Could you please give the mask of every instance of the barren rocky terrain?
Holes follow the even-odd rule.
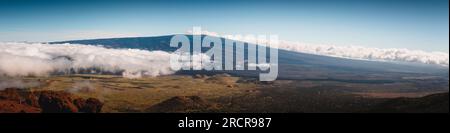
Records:
[[[13,79],[25,84],[34,84],[25,88],[1,88],[0,93],[0,112],[7,113],[100,113],[117,113],[122,112],[147,113],[220,112],[243,112],[252,113],[267,112],[290,113],[333,113],[340,112],[344,113],[357,112],[411,112],[415,113],[426,112],[448,112],[448,84],[438,82],[434,79],[438,84],[429,85],[430,89],[425,89],[424,81],[396,82],[388,82],[381,84],[373,84],[369,82],[361,82],[326,80],[278,80],[271,82],[261,82],[255,79],[238,77],[226,74],[202,75],[177,75],[131,79],[110,75],[96,75],[81,74],[68,76],[26,77]],[[4,80],[3,84],[7,82],[12,80]]]

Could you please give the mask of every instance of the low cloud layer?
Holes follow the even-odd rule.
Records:
[[[151,51],[132,49],[110,49],[98,46],[94,46],[75,44],[61,44],[19,43],[0,43],[0,76],[46,76],[55,73],[68,73],[84,71],[90,71],[93,73],[103,72],[118,73],[122,73],[123,77],[135,78],[143,76],[155,76],[172,74],[176,71],[171,70],[169,62],[171,54],[163,51]]]
[[[297,52],[328,56],[343,58],[379,61],[407,62],[428,64],[449,67],[449,54],[441,52],[427,52],[419,50],[415,50],[392,48],[388,49],[374,48],[358,46],[347,46],[325,45],[312,44],[279,40],[278,48],[280,49]],[[239,40],[245,42],[258,42],[253,38],[250,39],[242,37],[238,38],[231,36],[224,36],[224,38]],[[261,43],[267,43],[266,41]],[[208,33],[207,31],[203,33]]]
[[[111,49],[98,46],[75,44],[53,44],[31,43],[0,43],[0,76],[47,76],[54,73],[109,73],[122,74],[123,77],[132,78],[139,78],[143,76],[151,76],[168,75],[177,72],[172,70],[170,64],[170,57],[172,53],[161,51],[152,51],[133,49]],[[427,52],[415,50],[401,49],[385,49],[350,46],[316,45],[284,41],[280,41],[279,48],[291,51],[337,57],[355,59],[382,61],[390,61],[409,62],[429,64],[444,66],[449,66],[449,54],[438,52]]]
[[[429,64],[436,65],[445,66],[449,66],[449,54],[441,52],[427,52],[419,50],[397,49],[393,48],[389,49],[371,48],[358,46],[345,46],[323,45],[316,45],[300,43],[296,42],[280,41],[279,48],[287,50],[292,51],[307,53],[330,56],[354,59],[358,59],[380,61],[391,61],[408,62]]]

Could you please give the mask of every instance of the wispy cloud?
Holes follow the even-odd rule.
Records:
[[[72,70],[76,71],[84,69],[90,69],[95,68],[103,72],[122,73],[124,77],[134,78],[138,76],[155,76],[171,74],[176,71],[171,70],[169,62],[171,54],[163,51],[151,51],[132,49],[110,49],[98,46],[93,46],[74,44],[54,44],[28,43],[0,43],[0,76],[30,76],[28,75],[45,76],[57,72],[69,72]]]
[[[4,32],[0,32],[0,41],[7,42],[5,41],[14,42],[20,41],[37,42],[61,41],[70,40],[90,39],[107,38],[131,37],[143,36],[142,34],[130,32],[118,32],[112,31],[92,30],[73,30],[69,31],[64,31],[42,32],[32,32],[18,31]]]

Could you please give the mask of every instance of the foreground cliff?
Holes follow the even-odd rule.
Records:
[[[63,113],[100,113],[103,103],[97,99],[93,98],[84,99],[75,96],[69,93],[60,91],[36,91],[34,92],[26,90],[12,88],[8,88],[0,92],[0,113]]]

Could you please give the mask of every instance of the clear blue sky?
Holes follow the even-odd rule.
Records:
[[[158,1],[134,1],[92,0],[88,1],[78,0],[69,1],[29,0],[0,0],[0,41],[52,41],[72,39],[94,38],[105,36],[148,36],[184,33],[194,26],[202,26],[203,29],[224,34],[277,34],[283,40],[307,42],[312,43],[328,43],[342,45],[357,45],[381,48],[404,48],[431,51],[449,52],[449,0],[337,0],[257,1],[246,0],[238,1],[229,0],[193,1],[170,0]]]

